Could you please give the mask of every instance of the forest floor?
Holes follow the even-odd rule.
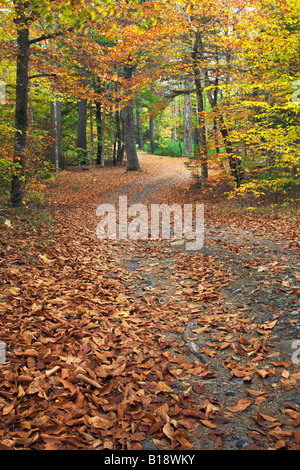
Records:
[[[6,345],[6,362],[0,366],[0,449],[117,450],[258,450],[277,449],[300,450],[300,403],[299,392],[300,370],[300,311],[299,218],[291,213],[285,216],[263,211],[248,212],[233,202],[226,202],[217,190],[205,194],[196,188],[182,160],[141,154],[140,161],[143,172],[125,173],[125,167],[62,171],[57,180],[47,184],[47,199],[43,210],[29,208],[20,210],[4,209],[0,221],[2,243],[0,265],[2,282],[0,303],[1,327],[0,338]],[[205,204],[205,228],[204,247],[195,251],[187,251],[183,241],[161,240],[99,240],[96,235],[96,208],[103,203],[118,203],[118,196],[128,196],[128,203]]]

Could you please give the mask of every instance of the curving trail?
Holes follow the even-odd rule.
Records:
[[[117,201],[120,195],[127,195],[129,203],[192,202],[196,194],[186,189],[191,185],[189,173],[180,160],[141,155],[142,173],[124,174],[124,168],[93,169],[89,172],[63,172],[57,181],[48,188],[48,206],[55,218],[56,234],[47,237],[45,233],[17,233],[4,244],[5,263],[0,266],[5,279],[0,306],[3,324],[1,339],[8,344],[7,364],[0,366],[2,374],[0,402],[5,429],[1,435],[1,445],[11,448],[54,449],[202,450],[207,449],[299,449],[299,386],[300,372],[292,346],[299,338],[299,234],[291,229],[291,224],[255,218],[240,221],[234,216],[214,217],[214,204],[207,203],[205,241],[202,250],[187,252],[183,244],[174,244],[169,240],[145,240],[139,241],[99,240],[96,236],[96,209],[100,203]]]

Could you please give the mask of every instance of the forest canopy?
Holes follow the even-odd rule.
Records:
[[[137,150],[183,158],[195,177],[200,190],[207,187],[211,164],[231,180],[231,196],[251,194],[258,198],[272,196],[275,202],[296,203],[299,189],[300,137],[299,127],[300,79],[299,73],[300,47],[300,6],[297,0],[244,0],[132,1],[97,0],[92,3],[82,0],[67,1],[1,0],[0,136],[1,142],[0,166],[2,195],[8,195],[13,206],[19,206],[40,197],[44,181],[72,165],[81,165],[84,170],[96,165],[120,165],[126,159],[126,171],[141,170]]]

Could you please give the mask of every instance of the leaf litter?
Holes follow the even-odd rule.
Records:
[[[297,285],[279,277],[289,271],[271,257],[267,260],[248,248],[241,234],[243,229],[233,217],[233,229],[242,239],[238,246],[239,266],[236,270],[236,245],[221,237],[227,229],[210,237],[208,246],[199,252],[188,253],[181,249],[171,249],[167,241],[123,242],[97,240],[95,209],[112,185],[116,191],[124,186],[136,189],[135,182],[141,189],[149,187],[149,178],[162,175],[162,185],[156,183],[158,196],[171,201],[174,185],[169,185],[161,159],[143,157],[144,173],[124,176],[124,169],[105,169],[106,179],[95,169],[88,175],[77,172],[61,174],[58,185],[49,189],[56,228],[55,236],[49,235],[46,227],[18,229],[18,224],[5,225],[2,245],[1,337],[6,346],[6,363],[1,365],[0,410],[3,426],[0,431],[1,449],[117,449],[142,450],[150,444],[154,449],[211,449],[233,448],[237,439],[246,439],[245,449],[299,449],[299,402],[288,395],[299,389],[300,368],[273,347],[272,339],[284,317],[295,330],[298,319],[278,310],[276,305],[267,305],[258,313],[257,305],[245,305],[243,295],[247,288],[233,297],[232,290],[249,279],[253,300],[264,281],[267,288],[271,285],[293,305],[293,311],[299,310]],[[186,178],[185,169],[180,173],[178,163],[168,162],[168,172],[179,178]],[[263,222],[253,219],[256,229]],[[73,184],[82,189],[72,193]],[[290,248],[298,245],[296,235]],[[287,226],[280,233],[287,234]]]

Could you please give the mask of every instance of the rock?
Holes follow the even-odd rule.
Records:
[[[259,266],[257,270],[257,272],[269,271],[268,270],[268,268],[264,266]]]
[[[177,240],[173,241],[170,243],[170,247],[180,247],[185,245],[185,240],[183,239],[181,240]]]
[[[224,393],[228,396],[235,396],[236,395],[235,391],[231,390],[229,390]]]
[[[293,311],[288,314],[292,315],[299,315],[300,313],[299,311]]]
[[[148,438],[142,443],[142,446],[143,450],[158,450],[157,447],[154,446],[152,439]]]
[[[244,439],[241,439],[236,442],[236,446],[241,449],[242,448],[245,446],[250,444],[250,442]]]

